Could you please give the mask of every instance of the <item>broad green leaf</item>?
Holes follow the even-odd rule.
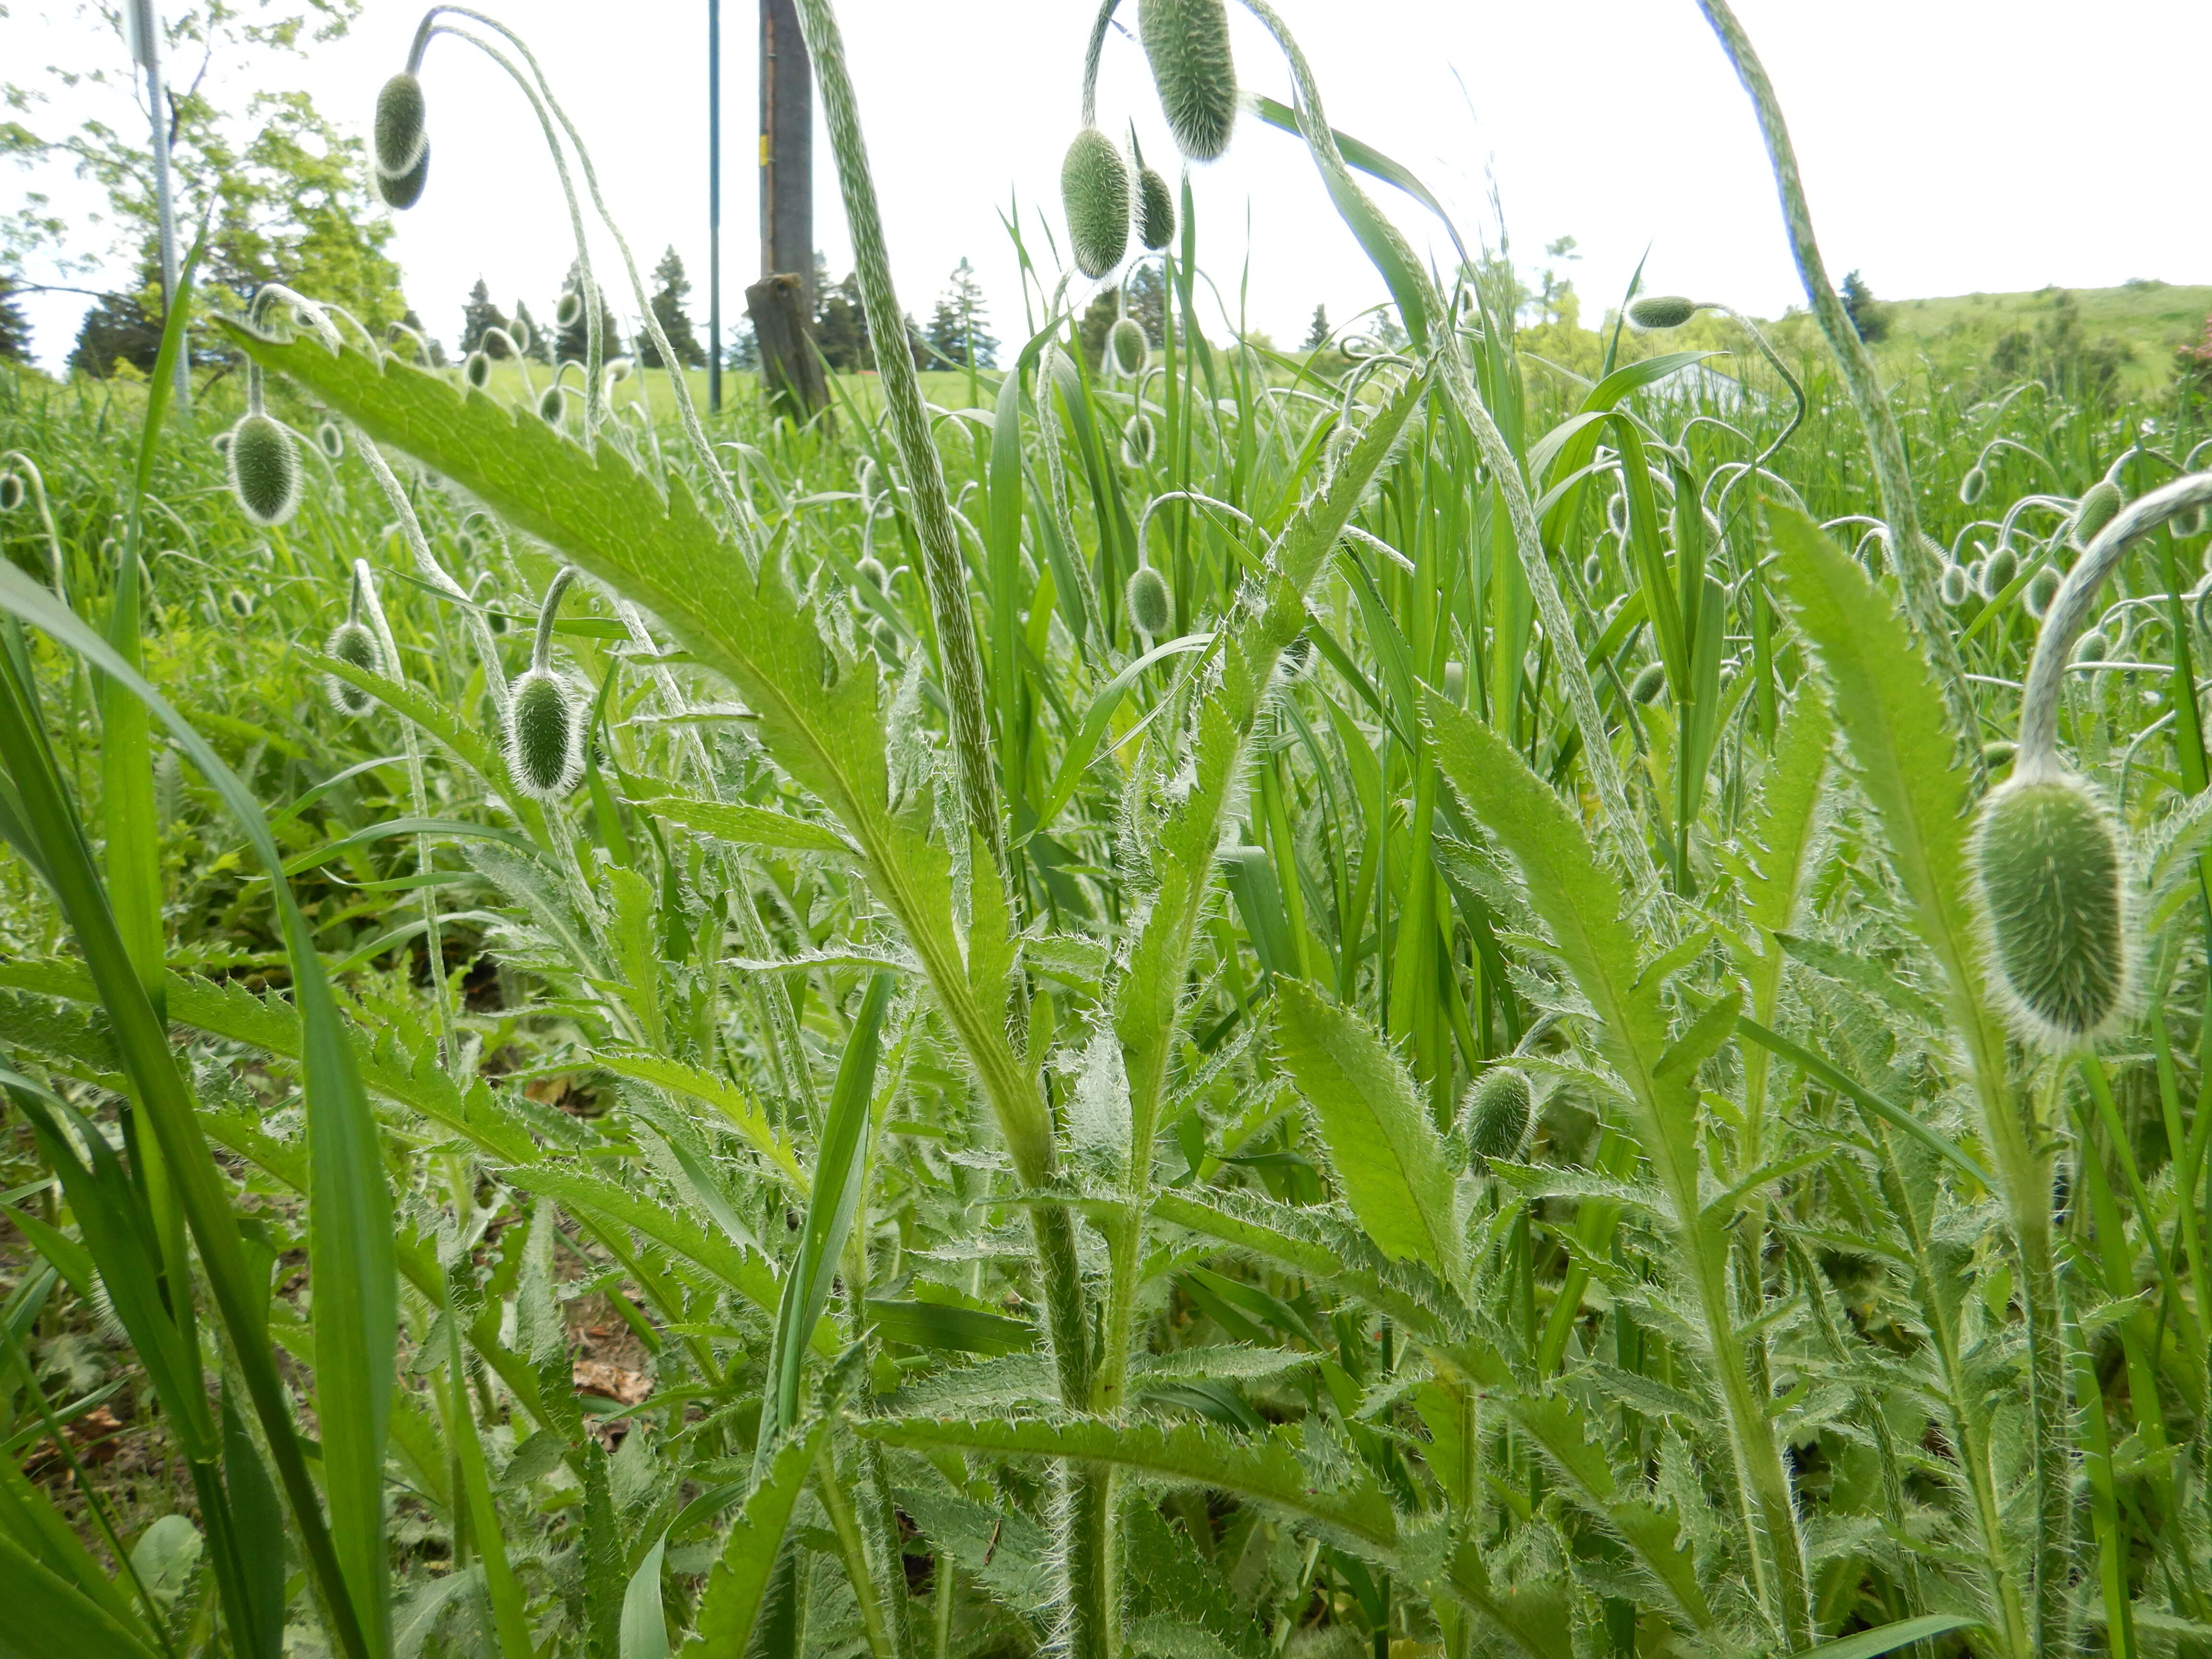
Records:
[[[831,828],[766,808],[694,799],[671,794],[632,799],[630,804],[695,831],[736,844],[784,850],[850,856],[856,850],[849,842]]]
[[[866,1305],[869,1319],[881,1340],[933,1350],[1001,1355],[1035,1347],[1039,1334],[1036,1327],[1027,1322],[968,1308],[921,1301],[871,1299]]]
[[[695,1638],[683,1650],[689,1659],[720,1659],[746,1652],[794,1504],[829,1431],[825,1420],[783,1440],[733,1522],[701,1598]]]
[[[1462,1258],[1454,1217],[1454,1188],[1439,1138],[1402,1064],[1379,1036],[1353,1012],[1332,1003],[1300,981],[1280,981],[1276,1037],[1284,1062],[1320,1123],[1331,1164],[1352,1209],[1370,1237],[1394,1260],[1416,1259],[1439,1274],[1455,1279]]]
[[[1181,1484],[1227,1492],[1310,1522],[1331,1540],[1363,1555],[1387,1554],[1398,1542],[1397,1523],[1390,1498],[1364,1474],[1334,1491],[1317,1486],[1297,1437],[1287,1429],[1250,1439],[1234,1438],[1209,1426],[1084,1419],[963,1420],[877,1418],[855,1422],[856,1433],[911,1449],[975,1451],[1000,1455],[1036,1455],[1109,1464]]]
[[[0,1621],[0,1656],[12,1659],[154,1659],[156,1650],[136,1621],[126,1623],[70,1585],[3,1532],[0,1532],[0,1580],[8,1585],[7,1613]]]
[[[1794,1659],[1875,1659],[1895,1650],[1957,1630],[1985,1629],[1984,1621],[1966,1614],[1932,1613],[1885,1624],[1842,1638],[1802,1650]]]
[[[668,1659],[669,1650],[662,1595],[661,1579],[666,1539],[656,1539],[629,1579],[624,1595],[619,1629],[618,1659]]]

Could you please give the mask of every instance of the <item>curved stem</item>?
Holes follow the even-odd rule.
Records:
[[[560,605],[566,591],[578,573],[576,567],[565,564],[552,579],[543,599],[533,638],[532,658],[532,671],[542,673],[550,670],[552,636]]]

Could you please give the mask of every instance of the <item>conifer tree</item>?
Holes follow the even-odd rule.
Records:
[[[651,308],[681,367],[704,368],[707,357],[698,342],[685,307],[691,288],[681,258],[671,245],[653,271],[657,289],[650,299]],[[650,368],[663,367],[650,331],[641,331],[636,339],[636,354],[641,365]]]
[[[938,301],[926,337],[933,363],[978,368],[994,368],[997,338],[988,331],[988,307],[969,262],[964,257],[951,275],[950,286]]]
[[[488,331],[495,328],[505,331],[508,320],[489,297],[487,283],[480,276],[471,291],[465,307],[459,349],[465,356],[482,347],[494,358],[502,358],[509,355],[504,344],[495,339],[487,343],[485,338]]]
[[[1304,343],[1304,349],[1309,351],[1316,351],[1326,348],[1329,343],[1331,331],[1325,304],[1316,304],[1307,336]]]

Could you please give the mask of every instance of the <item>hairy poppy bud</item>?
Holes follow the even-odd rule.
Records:
[[[574,289],[564,289],[557,300],[555,313],[556,327],[564,331],[574,327],[582,317],[582,302],[580,295]]]
[[[565,415],[565,399],[561,387],[557,383],[548,386],[539,397],[537,407],[540,417],[549,424],[556,427],[561,425]]]
[[[344,441],[341,430],[334,422],[325,420],[317,428],[316,440],[318,446],[327,459],[335,462],[343,457],[344,451]]]
[[[233,428],[228,457],[232,491],[248,518],[257,525],[270,528],[288,522],[298,507],[301,488],[301,465],[295,438],[289,429],[264,414],[247,414]]]
[[[481,391],[488,386],[491,373],[490,359],[485,351],[480,349],[470,352],[465,360],[463,368],[464,376],[468,385]]]
[[[1080,272],[1092,278],[1104,277],[1121,263],[1127,251],[1131,204],[1128,170],[1119,150],[1104,134],[1093,126],[1079,131],[1066,153],[1061,175],[1063,204],[1073,256]]]
[[[1149,416],[1139,411],[1131,416],[1123,427],[1121,449],[1124,464],[1133,468],[1142,466],[1151,459],[1155,444],[1155,429]]]
[[[1972,586],[1966,570],[1956,564],[1946,564],[1939,580],[1939,595],[1943,604],[1954,609],[1964,605],[1972,595]]]
[[[1507,1160],[1518,1159],[1526,1146],[1534,1125],[1533,1093],[1528,1076],[1516,1067],[1498,1065],[1486,1072],[1468,1088],[1461,1109],[1459,1127],[1472,1168],[1477,1162],[1494,1158]]]
[[[1115,366],[1121,374],[1133,375],[1140,371],[1149,360],[1150,345],[1142,325],[1132,319],[1124,316],[1115,322],[1109,337],[1110,353]]]
[[[419,202],[426,186],[431,152],[426,143],[412,168],[402,175],[389,175],[378,169],[372,169],[380,197],[387,205],[396,210],[408,210]]]
[[[2090,488],[2078,501],[2075,518],[2069,530],[2069,538],[2077,548],[2085,549],[2105,527],[2124,503],[2119,489],[2108,479],[2102,479]]]
[[[1639,704],[1649,705],[1657,698],[1665,684],[1664,665],[1654,662],[1645,665],[1636,676],[1630,687],[1630,695],[1632,701]]]
[[[1627,319],[1632,326],[1640,331],[1664,331],[1680,327],[1689,322],[1700,307],[1684,296],[1644,296],[1632,301],[1627,309]]]
[[[558,800],[574,789],[584,769],[580,721],[580,702],[566,682],[547,669],[532,668],[514,681],[509,705],[506,746],[508,768],[518,787],[526,793],[546,801]]]
[[[2079,663],[2110,660],[2111,644],[2106,635],[2100,630],[2092,629],[2080,636],[2074,647],[2071,660]]]
[[[1226,150],[1237,112],[1236,81],[1224,0],[1139,0],[1139,29],[1164,112],[1181,152],[1194,161],[1212,161]]]
[[[1583,579],[1586,586],[1595,587],[1601,581],[1604,574],[1603,561],[1599,555],[1593,553],[1587,557],[1583,567]]]
[[[374,157],[378,173],[398,179],[414,171],[427,149],[426,102],[422,86],[416,75],[404,72],[387,80],[377,96],[373,127]]]
[[[2011,763],[2017,751],[2017,744],[2014,741],[2001,739],[1983,744],[1980,752],[1984,765],[1993,769]]]
[[[2009,782],[1987,797],[1975,835],[1974,851],[1992,957],[2013,1001],[2019,1023],[2055,1047],[2071,1047],[2107,1027],[2124,1003],[2129,981],[2121,851],[2113,823],[2076,777],[2045,776]]]
[[[1962,503],[1970,507],[1977,504],[1985,492],[1988,474],[1981,465],[1976,465],[1966,473],[1960,486],[1959,495]]]
[[[11,471],[0,475],[0,511],[13,512],[21,507],[26,494],[23,478],[18,474]]]
[[[865,556],[855,564],[855,572],[860,580],[879,592],[887,592],[889,577],[884,566],[872,556]]]
[[[1990,599],[1996,599],[2012,585],[2019,574],[2019,560],[2016,552],[2008,545],[2001,545],[1990,556],[1984,567],[1981,583],[1983,592]]]
[[[1158,638],[1165,635],[1172,623],[1172,597],[1166,580],[1157,569],[1148,565],[1139,567],[1131,576],[1125,592],[1126,608],[1133,625],[1149,637]]]
[[[381,675],[384,672],[383,654],[378,640],[371,629],[361,622],[349,620],[340,623],[333,631],[325,646],[325,653],[367,673]],[[325,678],[325,689],[333,707],[342,714],[356,717],[368,713],[376,705],[374,696],[333,674]]]
[[[2062,580],[2057,569],[2045,564],[2032,576],[2022,594],[2024,606],[2032,618],[2040,621],[2057,596]]]
[[[1138,178],[1138,221],[1140,242],[1148,250],[1158,251],[1166,248],[1174,238],[1176,227],[1175,202],[1168,183],[1158,171],[1148,167],[1140,169]]]

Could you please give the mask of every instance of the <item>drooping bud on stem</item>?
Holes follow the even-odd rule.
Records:
[[[1145,248],[1157,252],[1166,248],[1173,240],[1177,228],[1174,198],[1168,183],[1158,171],[1148,167],[1140,169],[1138,178],[1138,218],[1139,239]]]
[[[1182,152],[1192,161],[1212,161],[1224,152],[1231,136],[1238,108],[1235,74],[1224,0],[1139,0],[1139,33],[1166,120]]]
[[[1643,296],[1631,302],[1626,313],[1629,324],[1639,331],[1664,331],[1680,327],[1690,321],[1702,305],[1684,296]]]
[[[1127,248],[1131,199],[1128,169],[1117,147],[1096,127],[1079,131],[1066,153],[1061,173],[1064,211],[1069,234],[1071,252],[1079,271],[1093,279],[1105,276],[1121,263]]]
[[[1143,369],[1149,359],[1150,344],[1142,325],[1127,316],[1118,319],[1109,333],[1110,356],[1114,367],[1125,375],[1134,375]]]
[[[1165,578],[1153,567],[1144,564],[1133,573],[1125,592],[1125,605],[1132,624],[1147,636],[1157,639],[1165,635],[1172,624],[1172,595]]]
[[[1975,835],[1974,854],[1993,961],[2008,993],[2015,1020],[2027,1033],[2063,1051],[2090,1039],[2108,1026],[2124,1005],[2130,979],[2122,857],[2116,827],[2079,778],[2062,772],[2016,772],[2014,778],[1986,798]]]
[[[227,453],[230,483],[234,496],[251,521],[266,528],[288,523],[297,510],[301,493],[301,468],[296,440],[288,428],[257,410],[244,416],[233,428]]]
[[[1490,1159],[1516,1160],[1523,1154],[1534,1126],[1533,1092],[1528,1077],[1511,1066],[1496,1066],[1471,1085],[1462,1104],[1459,1126],[1471,1168]]]

